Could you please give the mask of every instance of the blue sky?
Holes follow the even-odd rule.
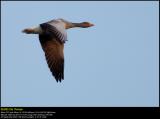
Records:
[[[158,11],[159,3],[158,2],[122,2],[79,2],[23,2],[2,2],[1,15],[1,87],[1,102],[2,106],[48,106],[55,107],[67,106],[71,107],[78,106],[90,107],[95,106],[105,107],[124,106],[159,106],[159,55],[159,9]],[[37,25],[55,18],[63,18],[72,22],[79,22],[88,21],[95,24],[95,26],[90,28],[84,29],[77,28],[67,30],[68,42],[66,42],[64,51],[65,53],[65,65],[64,76],[65,80],[61,83],[57,83],[51,74],[49,69],[45,60],[44,54],[41,48],[37,35],[27,35],[20,32],[25,28]]]

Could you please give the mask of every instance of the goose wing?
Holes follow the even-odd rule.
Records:
[[[56,37],[56,40],[60,42],[61,43],[65,43],[66,40],[67,42],[67,34],[65,28],[65,23],[60,20],[54,20],[41,24],[40,25],[43,30],[45,34],[49,34]]]
[[[48,66],[49,67],[51,72],[52,72],[52,74],[55,78],[57,82],[63,80],[64,78],[64,56],[63,52],[64,44],[59,42],[60,41],[56,39],[58,38],[52,36],[48,34],[41,34],[40,36],[39,34],[39,39],[43,50],[45,54],[46,59]]]
[[[64,78],[64,56],[63,52],[64,44],[67,39],[67,34],[65,28],[65,22],[59,19],[55,20],[52,20],[48,22],[40,24],[41,29],[42,27],[43,33],[44,34],[40,34],[39,37],[40,42],[43,50],[45,54],[46,60],[50,69],[50,70],[55,78],[57,82],[63,80]]]

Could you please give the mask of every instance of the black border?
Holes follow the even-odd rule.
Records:
[[[138,117],[142,114],[143,115],[142,117],[145,115],[151,116],[151,119],[152,117],[153,119],[153,115],[152,116],[149,114],[152,114],[153,111],[155,117],[158,116],[158,115],[160,111],[160,106],[157,107],[11,107],[14,108],[22,108],[26,111],[34,111],[32,112],[41,111],[55,111],[56,113],[55,119],[56,118],[65,118],[63,117],[70,119],[68,118],[72,118],[76,119],[77,117],[80,118],[84,118],[88,117],[89,119],[92,117],[100,119],[100,117],[103,118],[110,118],[110,116],[113,118],[118,116],[118,117],[123,115],[123,117],[128,117],[126,118],[134,117]],[[4,1],[38,1],[46,1],[44,0],[1,0]],[[76,1],[98,1],[98,0],[78,0]],[[147,1],[145,2],[152,1],[160,1],[158,0],[139,0],[142,1]],[[48,1],[68,1],[66,0],[45,0]],[[124,1],[140,1],[138,0],[121,0]],[[109,0],[100,0],[99,1],[111,1]],[[69,1],[73,1],[75,2],[76,0],[68,0]],[[113,1],[121,1],[119,0],[110,0]],[[3,108],[11,108],[9,107],[0,107]],[[0,42],[0,48],[1,46],[1,40]],[[135,114],[137,114],[141,114],[138,116]],[[160,105],[160,101],[159,99],[159,103]],[[116,115],[114,114],[112,113],[116,113]],[[1,22],[0,25],[1,27]],[[1,37],[1,32],[0,35]],[[1,80],[0,83],[1,85]],[[1,58],[0,60],[1,62]],[[1,72],[0,74],[1,76]],[[1,95],[1,91],[0,93]],[[0,104],[1,106],[1,102]]]
[[[36,2],[41,1],[63,1],[61,2],[66,1],[74,1],[72,2],[81,1],[92,1],[90,2],[95,1],[99,1],[97,2],[102,1],[147,1],[145,2],[150,1],[160,1],[158,0],[0,0],[3,1],[38,1]]]

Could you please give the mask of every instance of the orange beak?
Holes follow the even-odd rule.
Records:
[[[90,24],[90,26],[94,26],[94,24]]]

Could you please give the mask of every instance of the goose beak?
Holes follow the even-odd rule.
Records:
[[[96,26],[94,24],[90,24],[90,26]]]

